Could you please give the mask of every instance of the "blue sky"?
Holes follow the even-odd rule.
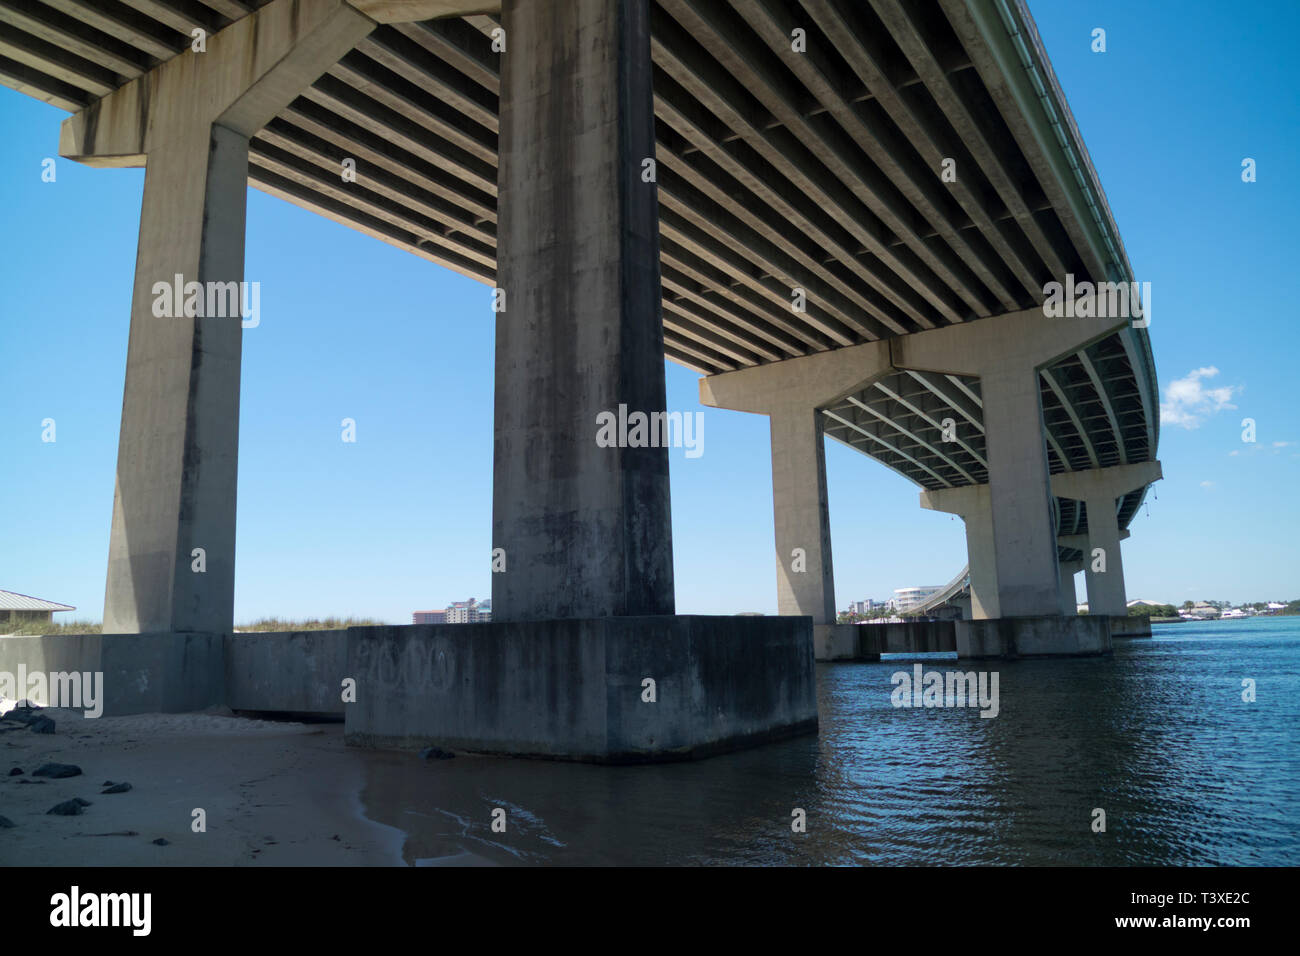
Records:
[[[1152,282],[1152,338],[1162,395],[1174,385],[1159,451],[1166,477],[1134,524],[1123,554],[1130,598],[1255,600],[1296,598],[1300,425],[1293,411],[1299,311],[1293,287],[1300,215],[1300,90],[1291,43],[1300,28],[1300,4],[1119,3],[1040,2],[1030,6],[1107,193],[1138,280]],[[241,404],[236,618],[352,614],[407,623],[411,611],[490,593],[493,319],[487,287],[251,189],[245,277],[261,282],[261,325],[245,332]],[[0,331],[0,587],[76,605],[78,618],[99,619],[102,611],[142,170],[95,170],[59,159],[55,183],[41,182],[41,160],[56,155],[61,111],[0,88],[0,276],[5,294]],[[677,607],[683,613],[776,612],[767,419],[699,407],[696,373],[667,364],[669,409],[705,412],[704,455],[691,460],[675,449],[671,459]],[[945,583],[965,562],[961,520],[918,508],[916,486],[875,462],[831,442],[827,449],[838,606],[908,585]],[[339,440],[344,417],[357,420],[357,443]],[[1241,182],[1242,158],[1257,160],[1258,181]],[[1107,52],[1089,49],[1095,27],[1107,30]],[[1244,416],[1257,421],[1257,442],[1241,441]],[[40,441],[45,418],[56,420],[57,442]]]

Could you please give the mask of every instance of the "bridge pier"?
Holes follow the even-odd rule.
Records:
[[[1159,461],[1148,462],[1060,474],[1052,477],[1052,490],[1057,496],[1082,501],[1086,507],[1087,531],[1083,562],[1086,579],[1090,614],[1127,616],[1127,603],[1120,541],[1123,536],[1118,526],[1117,506],[1120,498],[1161,478],[1162,470]]]
[[[1096,622],[1076,625],[1064,620],[1052,487],[1049,480],[1040,397],[1039,371],[1121,327],[1125,321],[1113,318],[1045,319],[1041,309],[1032,309],[892,339],[892,361],[896,368],[978,377],[987,445],[988,485],[922,492],[922,506],[963,514],[966,521],[972,590],[972,623],[957,630],[958,655],[975,657],[1038,654],[1088,654],[1109,652],[1109,631],[1097,631]]]
[[[827,643],[826,629],[835,624],[836,615],[824,448],[824,418],[820,409],[890,373],[888,343],[878,342],[710,376],[700,380],[700,401],[706,406],[768,415],[770,423],[778,613],[782,615],[804,615],[812,617],[820,653]]]
[[[660,294],[657,185],[641,180],[642,160],[655,156],[647,2],[522,2],[506,0],[502,16],[511,52],[503,57],[500,106],[498,280],[506,304],[496,320],[493,548],[503,549],[507,571],[493,574],[493,614],[499,622],[674,613],[668,451],[665,447],[601,447],[596,440],[600,413],[663,411],[666,403]]]
[[[375,26],[368,18],[331,0],[275,0],[208,39],[205,52],[186,51],[64,121],[59,153],[94,167],[146,167],[132,305],[103,622],[104,633],[230,631],[233,616],[242,288],[231,298],[224,290],[243,281],[249,138]],[[184,297],[154,291],[160,282],[169,289],[178,282]]]
[[[1058,562],[1061,579],[1061,612],[1065,615],[1077,615],[1077,602],[1073,576],[1083,569],[1083,561],[1075,561],[1071,562]]]

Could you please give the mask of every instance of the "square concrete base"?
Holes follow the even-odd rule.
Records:
[[[817,730],[816,687],[810,617],[649,616],[524,622],[351,628],[348,633],[348,675],[356,679],[357,699],[345,708],[345,739],[351,745],[402,749],[436,746],[452,750],[609,763],[628,763],[688,759]]]
[[[1113,639],[1122,638],[1148,638],[1152,636],[1150,618],[1143,616],[1117,616],[1110,616],[1111,635]]]
[[[1050,616],[1014,617],[956,622],[956,650],[959,658],[980,658],[1012,659],[1028,657],[1069,656],[1097,656],[1111,653],[1110,618],[1105,616],[1082,616]]]

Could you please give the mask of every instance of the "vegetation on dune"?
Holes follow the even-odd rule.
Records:
[[[102,632],[102,623],[81,620],[58,622],[47,620],[19,620],[0,623],[0,633],[24,636],[55,635],[97,634]]]
[[[289,632],[345,629],[349,627],[374,626],[385,626],[388,622],[367,618],[345,617],[347,618],[329,617],[321,619],[315,618],[303,621],[284,620],[277,617],[268,617],[235,626],[236,632]]]

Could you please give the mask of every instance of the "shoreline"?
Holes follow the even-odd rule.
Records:
[[[212,866],[404,866],[405,832],[367,817],[362,792],[366,783],[366,754],[344,747],[342,724],[305,724],[247,719],[223,713],[154,714],[86,719],[74,711],[51,708],[41,711],[57,723],[54,735],[37,734],[25,729],[0,732],[0,813],[15,825],[0,831],[0,864],[6,866],[189,865]],[[82,775],[59,779],[35,778],[32,771],[49,762],[77,765]],[[91,803],[77,816],[48,815],[52,806],[78,797]],[[129,793],[103,794],[103,782],[130,782]],[[206,832],[193,832],[194,810],[203,810]]]

